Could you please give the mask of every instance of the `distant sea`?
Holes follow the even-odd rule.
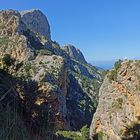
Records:
[[[105,70],[109,70],[112,69],[116,60],[107,60],[103,61],[93,61],[89,63],[92,64],[94,66],[101,68]]]
[[[101,68],[105,70],[109,70],[113,68],[114,64],[118,59],[114,59],[112,60],[107,60],[97,61],[93,61],[89,62],[90,64],[99,68]],[[133,58],[129,58],[129,60],[140,60],[140,57],[135,57]],[[121,57],[121,61],[122,60],[126,59],[127,57],[126,57],[122,59]]]

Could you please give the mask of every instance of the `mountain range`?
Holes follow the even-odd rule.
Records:
[[[91,140],[140,140],[140,60],[128,60],[128,59],[113,61],[104,61],[100,62],[94,61],[91,64],[87,62],[82,52],[72,44],[60,46],[59,43],[51,39],[51,32],[50,25],[46,16],[38,9],[26,10],[28,11],[4,10],[0,10],[0,127],[0,140]]]

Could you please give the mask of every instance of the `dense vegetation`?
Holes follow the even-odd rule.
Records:
[[[59,131],[56,133],[58,137],[59,138],[67,140],[89,140],[89,128],[87,126],[83,126],[78,133],[78,130],[77,132],[73,131]]]

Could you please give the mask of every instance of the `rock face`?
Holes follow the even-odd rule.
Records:
[[[0,69],[9,75],[15,80],[14,85],[18,99],[23,107],[24,113],[24,120],[22,120],[33,132],[34,128],[36,131],[36,126],[42,130],[38,130],[34,133],[41,133],[45,132],[41,128],[47,127],[53,129],[53,131],[62,130],[76,130],[80,129],[84,125],[90,125],[92,115],[95,110],[97,105],[98,93],[99,88],[102,82],[102,76],[100,71],[96,68],[87,63],[82,53],[72,45],[66,46],[63,48],[56,42],[52,41],[50,35],[50,27],[46,17],[38,10],[32,10],[19,13],[18,11],[10,10],[0,11]],[[47,120],[45,116],[49,116]]]
[[[28,84],[32,83],[29,81],[33,81],[37,83],[37,91],[32,91],[32,93],[30,94],[36,95],[36,102],[28,105],[27,110],[31,111],[27,113],[32,115],[32,111],[36,108],[28,109],[32,106],[38,105],[42,106],[47,103],[46,107],[49,111],[50,109],[53,114],[53,120],[55,124],[56,129],[69,129],[69,121],[65,119],[67,115],[66,102],[67,86],[66,88],[67,78],[67,72],[65,64],[65,60],[60,56],[47,54],[41,54],[41,50],[45,52],[48,50],[43,50],[43,45],[38,37],[32,31],[28,29],[27,25],[23,21],[21,17],[19,12],[12,10],[5,11],[0,11],[0,31],[1,35],[0,40],[0,55],[1,65],[0,65],[2,69],[8,68],[9,73],[13,75],[22,79],[26,79]],[[42,18],[41,12],[37,13],[34,11],[35,17],[33,20],[37,19],[36,15]],[[5,67],[5,61],[9,61],[9,65]],[[24,96],[20,94],[21,100],[25,100]],[[31,89],[29,88],[24,94],[26,95]],[[39,117],[43,114],[38,114]],[[32,17],[33,15],[32,11],[31,13]],[[38,113],[35,110],[34,113]],[[38,93],[37,96],[36,92]]]
[[[30,45],[28,45],[27,38],[21,34],[27,29],[26,28],[25,24],[22,22],[21,17],[19,13],[19,12],[12,10],[8,10],[6,11],[0,11],[0,57],[5,56],[3,55],[7,54],[11,55],[11,57],[20,61],[24,61],[32,59],[34,56],[33,52]]]
[[[70,126],[75,130],[79,130],[82,126],[86,125],[90,125],[93,113],[94,113],[97,105],[98,97],[98,91],[102,82],[102,78],[100,72],[94,67],[84,63],[78,62],[76,61],[78,60],[70,60],[68,67],[68,83],[67,102],[67,106],[69,113],[70,122]]]
[[[20,69],[19,74],[20,76],[20,74],[27,79],[31,80],[32,81],[36,81],[38,84],[37,92],[41,94],[36,94],[36,98],[35,105],[44,106],[42,105],[46,104],[47,109],[51,110],[51,111],[53,114],[53,120],[55,124],[55,129],[66,129],[66,130],[70,129],[69,122],[66,118],[67,118],[66,98],[67,92],[67,70],[65,66],[65,62],[63,58],[61,56],[51,55],[53,56],[42,55],[38,55],[33,61],[27,62],[24,67]]]
[[[79,49],[77,49],[72,45],[66,45],[68,46],[64,46],[63,48],[66,52],[71,58],[83,63],[87,63],[83,55]]]
[[[22,19],[22,21],[26,24],[27,28],[34,32],[46,37],[49,39],[51,39],[50,28],[50,26],[46,17],[40,10],[34,9],[33,10],[29,10],[20,12]]]
[[[140,103],[140,62],[138,61],[132,61],[126,60],[120,64],[116,65],[114,69],[108,73],[101,87],[99,95],[99,104],[97,108],[97,110],[93,118],[92,125],[91,123],[90,135],[92,139],[102,138],[104,140],[111,140],[132,139],[140,139],[140,107],[139,109]]]
[[[0,34],[1,36],[6,35],[10,36],[17,35],[19,33],[23,32],[25,30],[25,26],[23,22],[21,21],[21,17],[18,11],[11,10],[7,10],[7,11],[2,10],[1,12],[0,10]]]

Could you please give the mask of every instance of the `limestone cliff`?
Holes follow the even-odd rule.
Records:
[[[58,130],[79,130],[82,126],[90,124],[92,115],[95,110],[97,105],[98,93],[99,88],[102,82],[102,74],[97,68],[87,63],[82,53],[72,45],[66,46],[63,48],[56,42],[51,40],[50,27],[47,19],[41,11],[37,10],[33,10],[25,11],[20,13],[14,10],[4,10],[0,12],[0,80],[5,83],[0,85],[0,90],[4,91],[0,96],[0,100],[4,100],[4,106],[1,105],[3,113],[5,108],[9,102],[9,98],[14,101],[13,106],[15,106],[15,99],[18,104],[18,111],[22,110],[22,117],[18,114],[21,119],[21,123],[24,123],[26,131],[27,132],[29,128],[29,135],[32,134],[33,136],[40,135],[39,138],[45,139],[44,137],[50,132],[54,132]],[[4,94],[4,92],[9,93],[9,89],[12,89],[11,94]],[[7,77],[6,82],[2,80],[4,76]],[[4,139],[7,132],[5,131],[2,136]],[[11,132],[10,138],[15,127],[13,127]],[[3,131],[6,125],[2,125],[2,129]],[[7,125],[7,131],[10,126],[11,124]],[[6,85],[10,85],[10,88]]]
[[[106,77],[101,87],[99,95],[99,104],[97,108],[97,110],[93,118],[92,125],[91,123],[90,135],[92,139],[97,139],[110,140],[133,139],[139,140],[140,138],[140,93],[140,61],[132,61],[126,60],[123,62],[116,62],[114,69],[109,72]]]
[[[12,10],[8,10],[6,11],[0,11],[0,57],[4,56],[6,54],[10,54],[11,56],[12,57],[19,60],[19,61],[23,61],[32,59],[34,56],[33,52],[32,51],[31,46],[27,44],[27,38],[21,34],[26,30],[26,28],[25,24],[21,21],[21,17],[19,13],[16,11]]]
[[[71,58],[83,63],[87,63],[82,53],[79,49],[77,49],[72,45],[67,45],[63,47],[63,51],[64,49],[66,52]]]
[[[37,82],[37,91],[32,91],[31,95],[32,94],[37,94],[33,92],[41,93],[36,96],[36,100],[34,104],[40,105],[47,104],[46,107],[52,111],[55,125],[56,125],[57,129],[69,129],[69,123],[66,119],[67,112],[66,105],[66,100],[65,98],[66,94],[67,72],[65,65],[65,60],[61,56],[53,55],[41,54],[41,50],[42,44],[36,35],[30,30],[28,28],[21,18],[20,13],[16,11],[12,10],[5,11],[0,11],[0,31],[1,35],[0,40],[0,51],[1,69],[9,70],[7,71],[14,76],[24,79],[30,83],[30,81]],[[24,96],[20,94],[20,97],[24,100]],[[9,61],[9,66],[8,64],[4,61]],[[25,96],[28,91],[25,91]],[[32,110],[29,111],[32,112]],[[40,115],[42,114],[37,114]]]
[[[28,29],[29,29],[34,32],[46,37],[49,39],[51,39],[50,28],[50,26],[48,22],[47,18],[41,11],[37,9],[32,9],[34,10],[28,10],[20,12],[22,20],[26,25]]]

